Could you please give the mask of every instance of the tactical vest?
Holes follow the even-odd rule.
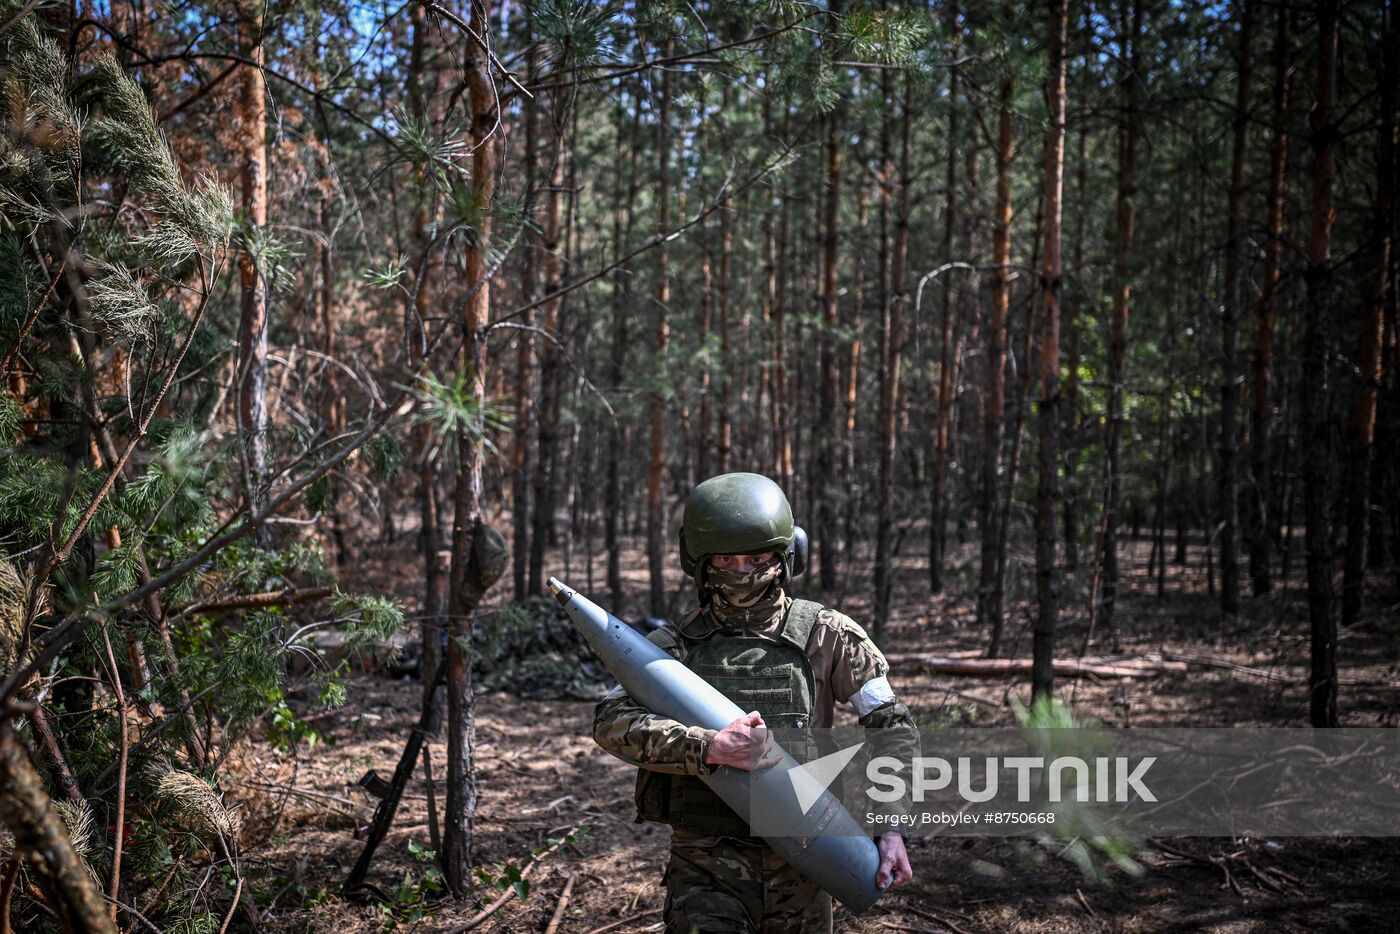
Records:
[[[792,600],[777,640],[746,634],[726,635],[716,629],[698,641],[687,640],[685,665],[745,711],[757,710],[771,729],[809,730],[815,699],[815,679],[805,648],[822,606],[812,601]],[[750,836],[746,817],[738,815],[697,777],[663,773],[639,768],[635,792],[637,822],[656,821],[696,833],[744,838]],[[789,741],[784,741],[790,752],[805,758]]]

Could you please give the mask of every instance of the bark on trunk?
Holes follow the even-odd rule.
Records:
[[[441,861],[445,884],[459,898],[471,890],[471,860],[477,787],[474,766],[474,696],[470,659],[473,612],[490,577],[479,559],[482,550],[474,545],[485,539],[481,507],[484,422],[479,413],[472,430],[459,432],[460,472],[457,476],[453,533],[447,680],[448,736],[447,790]],[[489,259],[492,225],[490,212],[484,209],[474,237],[464,245],[465,287],[469,292],[462,324],[464,335],[462,365],[467,375],[475,411],[482,413],[485,403],[485,347],[490,305]],[[467,40],[463,53],[472,136],[471,179],[474,202],[486,209],[492,203],[496,178],[496,129],[498,110],[487,55],[475,42]],[[489,0],[472,0],[470,21],[477,35],[485,37],[489,28]]]
[[[1273,119],[1268,200],[1269,212],[1269,237],[1266,245],[1261,290],[1256,319],[1256,350],[1253,363],[1253,400],[1251,423],[1252,493],[1250,515],[1250,572],[1253,594],[1257,597],[1272,590],[1271,574],[1273,543],[1279,520],[1274,504],[1273,429],[1274,417],[1272,391],[1274,345],[1283,252],[1284,196],[1287,165],[1289,105],[1292,74],[1291,51],[1291,10],[1285,5],[1280,5],[1274,48]]]
[[[946,485],[948,445],[952,412],[953,372],[955,364],[953,349],[953,296],[951,280],[945,276],[942,289],[939,373],[933,436],[933,474],[932,478],[929,539],[929,567],[931,592],[938,595],[943,589],[943,571],[946,540]],[[948,147],[946,159],[943,252],[945,263],[953,260],[956,209],[959,108],[958,103],[960,72],[955,63],[949,69],[949,88]],[[961,43],[958,3],[954,0],[947,7],[947,25],[952,56],[956,61]]]
[[[648,476],[647,552],[649,572],[649,612],[657,618],[665,617],[667,608],[664,577],[663,548],[665,517],[663,506],[663,492],[665,449],[665,393],[662,385],[667,376],[667,360],[669,344],[669,318],[670,284],[667,248],[664,243],[658,247],[654,301],[657,317],[654,344],[653,378],[654,383],[649,402],[650,426],[650,458]],[[658,176],[657,233],[665,233],[669,226],[670,185],[669,130],[671,103],[671,73],[669,69],[662,72],[657,130]],[[662,55],[669,55],[669,44]]]
[[[1222,526],[1220,551],[1221,571],[1221,608],[1226,615],[1238,615],[1239,609],[1240,575],[1238,555],[1239,510],[1238,505],[1238,418],[1240,373],[1237,358],[1238,325],[1242,309],[1243,258],[1241,252],[1245,221],[1244,172],[1248,138],[1250,84],[1252,73],[1251,39],[1253,30],[1254,4],[1249,0],[1239,0],[1240,28],[1232,163],[1227,208],[1227,234],[1225,262],[1225,292],[1222,317],[1222,395],[1219,452],[1219,507]]]
[[[835,342],[838,319],[838,235],[841,163],[840,126],[841,118],[839,108],[828,116],[825,145],[825,183],[822,260],[822,323],[820,366],[821,375],[820,402],[814,447],[816,455],[815,486],[817,497],[816,531],[820,587],[827,592],[833,592],[838,584],[838,550],[836,512],[837,489],[835,471],[838,383]]]
[[[515,600],[522,603],[528,594],[528,565],[530,549],[531,484],[534,468],[532,439],[535,429],[533,374],[534,356],[534,335],[530,329],[534,323],[534,312],[532,308],[524,312],[519,322],[525,327],[516,336],[516,377],[514,391],[515,422],[513,427],[511,457],[512,569]],[[527,101],[524,106],[524,189],[527,199],[533,201],[536,187],[535,167],[538,157],[538,107]],[[530,305],[537,297],[535,250],[527,242],[521,253],[521,304]],[[533,79],[538,71],[538,54],[533,45],[527,22],[524,40],[531,49],[527,57],[526,74]]]
[[[1065,567],[1071,571],[1077,570],[1079,562],[1078,535],[1078,502],[1080,487],[1077,476],[1079,437],[1079,374],[1081,355],[1080,307],[1086,303],[1084,254],[1086,221],[1090,208],[1087,191],[1087,143],[1090,128],[1081,121],[1078,137],[1076,169],[1076,201],[1077,207],[1072,272],[1074,288],[1063,325],[1068,346],[1068,359],[1063,418],[1063,432],[1065,480],[1062,499]]]
[[[450,553],[445,538],[445,519],[439,477],[439,460],[431,426],[423,425],[417,431],[420,534],[425,580],[424,612],[421,625],[422,653],[420,672],[425,702],[434,708],[433,729],[438,728],[440,714],[432,700],[437,686],[430,681],[440,664],[447,623],[449,596]],[[410,348],[410,358],[418,363],[425,351],[429,337],[426,322],[432,310],[436,292],[432,263],[428,255],[428,227],[434,210],[431,186],[421,172],[416,179],[415,203],[410,232],[415,258],[415,283],[405,315],[405,336]],[[421,124],[426,123],[431,89],[424,65],[430,29],[424,7],[414,4],[408,78],[410,113]]]
[[[555,340],[542,340],[539,345],[540,381],[536,418],[538,432],[534,468],[531,541],[527,586],[530,593],[540,593],[544,585],[544,552],[548,546],[556,543],[555,513],[558,500],[560,443],[559,424],[563,387],[561,350]],[[542,232],[543,295],[554,294],[562,288],[565,259],[560,243],[564,232],[565,192],[571,149],[568,139],[569,106],[573,91],[572,87],[553,90],[551,104],[551,130],[555,139]],[[563,296],[547,301],[540,309],[540,326],[543,331],[560,339]]]
[[[733,199],[726,195],[719,210],[719,244],[720,248],[716,287],[718,323],[720,336],[719,385],[717,404],[717,472],[724,473],[730,472],[733,441],[733,418],[731,409],[732,369],[730,321],[731,271],[734,240]],[[729,86],[726,82],[722,95],[721,106],[723,114],[727,114],[730,106]]]
[[[984,384],[981,493],[979,515],[979,531],[981,539],[981,561],[976,609],[978,627],[989,630],[988,657],[1000,656],[1003,625],[998,583],[1000,524],[1002,517],[1002,460],[1006,346],[1010,293],[1011,227],[1013,215],[1011,184],[1011,166],[1015,150],[1011,112],[1013,85],[1011,77],[1004,77],[999,86],[998,142],[996,151],[997,197],[994,217],[992,286],[989,313],[987,371]]]
[[[1321,0],[1318,5],[1319,23],[1315,102],[1311,122],[1311,143],[1313,150],[1311,219],[1306,274],[1308,310],[1303,359],[1303,406],[1306,442],[1304,470],[1305,526],[1311,654],[1309,686],[1311,724],[1315,727],[1337,726],[1336,648],[1330,489],[1331,451],[1329,371],[1332,289],[1331,237],[1336,140],[1336,59],[1338,43],[1338,5],[1336,0]]]
[[[622,497],[621,458],[625,446],[626,428],[620,418],[611,421],[611,440],[607,461],[607,490],[605,528],[608,585],[613,607],[622,608],[622,585],[620,563],[623,501]],[[613,242],[614,262],[619,263],[631,239],[637,214],[632,210],[637,188],[638,146],[631,146],[624,173],[619,166],[613,224]],[[626,379],[626,354],[629,336],[629,311],[631,304],[631,276],[624,269],[617,278],[613,311],[613,343],[611,351],[611,382],[614,393],[620,395]],[[640,138],[642,96],[634,90],[633,99],[632,134],[634,139]],[[617,149],[624,152],[623,121],[619,112],[618,120]],[[623,95],[619,93],[619,111],[622,106]],[[625,190],[626,198],[619,197]]]
[[[1122,14],[1121,61],[1128,65],[1121,82],[1122,115],[1118,143],[1118,186],[1116,204],[1117,245],[1114,268],[1114,302],[1111,319],[1109,349],[1109,382],[1106,457],[1106,488],[1103,524],[1102,577],[1102,601],[1099,623],[1110,640],[1116,639],[1115,614],[1119,576],[1117,549],[1118,514],[1121,495],[1121,456],[1126,356],[1126,337],[1130,313],[1132,282],[1132,253],[1135,221],[1137,105],[1137,92],[1140,82],[1138,50],[1141,12],[1138,0],[1128,0]]]
[[[896,404],[900,386],[904,322],[906,315],[909,242],[912,135],[912,92],[910,80],[906,75],[901,110],[901,128],[891,269],[880,338],[880,389],[881,429],[875,581],[875,607],[872,636],[878,641],[888,620],[894,579],[893,540],[895,465],[897,455]]]
[[[246,248],[239,256],[241,303],[239,334],[238,415],[244,446],[245,480],[249,514],[259,513],[265,501],[264,485],[268,471],[267,427],[268,286],[257,257]],[[252,63],[243,68],[239,99],[242,148],[239,158],[241,208],[245,216],[253,247],[267,226],[266,86],[263,71],[262,6],[247,6],[240,16],[242,54]],[[256,536],[265,546],[271,543],[270,526],[260,526]]]
[[[1068,0],[1050,0],[1047,26],[1050,34],[1049,65],[1046,78],[1045,93],[1049,111],[1044,150],[1044,244],[1040,368],[1042,391],[1039,407],[1039,479],[1036,515],[1036,555],[1038,610],[1034,625],[1032,687],[1034,697],[1051,698],[1053,690],[1054,641],[1058,618],[1058,572],[1055,561],[1058,448],[1058,413],[1059,321],[1061,286],[1061,229],[1065,104],[1066,92],[1064,55],[1068,18]]]

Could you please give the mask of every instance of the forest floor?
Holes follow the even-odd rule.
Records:
[[[1138,857],[1145,872],[1092,883],[1050,847],[1026,841],[934,836],[910,845],[915,882],[885,897],[859,919],[837,910],[837,931],[1076,932],[1395,930],[1400,911],[1400,841],[1396,839],[1174,839],[1168,845],[1206,859],[1187,862],[1152,848]],[[369,768],[391,774],[420,707],[417,681],[368,672],[353,679],[346,708],[313,721],[323,741],[294,758],[254,742],[235,757],[227,796],[244,807],[246,874],[269,932],[457,931],[497,894],[485,885],[477,903],[443,902],[420,884],[427,864],[409,849],[428,846],[427,789],[419,768],[369,876],[380,893],[367,906],[343,902],[336,893],[363,846],[351,833],[370,819],[375,802],[356,783]],[[573,852],[549,855],[532,872],[529,898],[510,901],[474,930],[504,932],[544,932],[570,874],[575,882],[558,931],[586,932],[620,921],[613,931],[660,931],[661,875],[667,850],[666,828],[632,823],[633,769],[602,751],[591,739],[592,700],[528,700],[502,691],[479,697],[476,708],[478,800],[474,861],[494,876],[577,828]],[[1136,681],[1056,681],[1077,712],[1117,726],[1305,726],[1308,641],[1304,596],[1297,584],[1246,603],[1241,618],[1224,622],[1209,592],[1197,552],[1185,566],[1170,565],[1165,600],[1146,576],[1147,543],[1124,544],[1126,588],[1119,605],[1118,652],[1203,655],[1268,672],[1270,677],[1233,670],[1195,670]],[[881,639],[888,652],[948,653],[983,649],[986,636],[972,625],[976,546],[951,542],[945,595],[929,600],[922,537],[910,536],[900,557],[893,620]],[[1376,686],[1347,685],[1341,695],[1343,725],[1395,727],[1400,719],[1400,691],[1384,686],[1400,678],[1400,613],[1379,609],[1341,636],[1342,677]],[[920,721],[1013,726],[1010,697],[1028,698],[1026,679],[988,679],[935,675],[896,665],[890,680]],[[389,555],[413,551],[401,538],[399,546],[363,556],[356,584],[417,601],[418,576]],[[1008,597],[1011,654],[1029,656],[1034,563],[1025,554],[1013,556]],[[1077,656],[1086,629],[1088,573],[1064,581],[1061,656]],[[868,618],[868,567],[860,564],[845,598],[827,600],[859,621]],[[1272,891],[1249,867],[1281,869],[1299,881],[1296,892]],[[645,561],[639,552],[624,563],[629,594],[645,594]],[[438,777],[446,760],[445,744],[433,742],[430,754]],[[570,581],[582,587],[587,575],[575,562]],[[592,577],[604,592],[601,561]],[[1091,652],[1108,650],[1103,632]]]

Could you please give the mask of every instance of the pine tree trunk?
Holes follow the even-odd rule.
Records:
[[[1159,434],[1158,439],[1158,473],[1156,538],[1154,548],[1157,558],[1156,584],[1158,600],[1165,596],[1167,556],[1166,535],[1169,513],[1169,497],[1173,444],[1173,401],[1176,385],[1173,359],[1176,343],[1177,315],[1182,289],[1180,276],[1174,276],[1166,310],[1166,328],[1162,354],[1167,368],[1158,403]],[[1179,203],[1173,213],[1170,269],[1180,269],[1181,211]],[[1181,560],[1183,542],[1178,538],[1178,564]]]
[[[836,511],[837,489],[835,463],[837,424],[838,377],[835,345],[838,320],[838,244],[841,159],[840,130],[841,116],[838,108],[828,116],[825,145],[825,179],[822,260],[822,326],[820,364],[820,405],[813,448],[816,456],[814,486],[817,496],[816,531],[820,585],[824,592],[833,592],[838,585],[838,542]]]
[[[1052,697],[1055,634],[1058,620],[1058,570],[1056,566],[1056,505],[1058,493],[1059,311],[1062,287],[1061,230],[1066,91],[1065,48],[1068,20],[1068,0],[1053,0],[1048,4],[1050,44],[1045,90],[1049,111],[1044,150],[1044,242],[1040,368],[1042,391],[1038,409],[1039,435],[1039,472],[1036,517],[1036,555],[1038,612],[1034,623],[1032,688],[1034,697]]]
[[[946,488],[948,444],[952,411],[953,371],[955,364],[953,352],[953,296],[951,280],[945,277],[942,286],[938,378],[933,431],[933,454],[929,540],[929,568],[931,593],[938,594],[943,591],[944,556],[946,544]],[[943,242],[944,262],[953,261],[957,198],[957,177],[960,69],[956,63],[949,67],[948,116]],[[951,0],[946,11],[946,25],[952,57],[956,62],[961,46],[961,31],[958,2]]]
[[[1011,184],[1011,170],[1015,149],[1012,125],[1013,82],[1009,76],[1000,81],[998,96],[998,141],[996,151],[997,197],[994,217],[992,281],[982,427],[982,464],[979,532],[981,539],[981,561],[976,605],[977,625],[989,632],[987,656],[993,658],[1000,656],[1003,626],[1002,609],[997,599],[1000,533],[998,526],[1002,516],[1002,452],[1004,432],[1006,343],[1010,296],[1011,227],[1013,216]]]
[[[626,447],[626,425],[619,419],[612,419],[607,464],[607,491],[605,515],[605,538],[607,553],[607,578],[612,605],[620,611],[622,606],[621,541],[623,510],[621,457]],[[633,209],[638,183],[638,146],[625,147],[621,111],[624,95],[620,90],[618,96],[617,151],[628,151],[625,173],[619,165],[613,217],[613,262],[620,262],[634,231],[636,214]],[[626,380],[626,356],[629,339],[629,314],[632,296],[632,277],[624,270],[618,276],[614,286],[613,325],[610,380],[614,395],[620,395]],[[631,130],[633,139],[640,139],[642,102],[640,93],[634,88]]]
[[[792,491],[795,480],[795,467],[793,446],[794,402],[789,387],[785,320],[787,284],[791,281],[790,268],[790,244],[791,204],[789,198],[783,197],[774,249],[774,273],[771,286],[772,328],[772,364],[774,372],[773,417],[776,448],[776,467],[781,486],[786,490]],[[784,119],[784,127],[786,131],[788,120]]]
[[[493,222],[489,209],[495,192],[498,106],[486,53],[469,39],[463,50],[465,79],[472,122],[471,186],[474,202],[483,208],[474,236],[464,244],[465,286],[469,293],[462,325],[465,337],[461,362],[469,380],[470,396],[477,413],[474,431],[459,430],[460,471],[456,479],[455,513],[453,530],[447,671],[447,738],[446,811],[440,860],[447,889],[460,898],[470,893],[474,814],[478,794],[474,766],[474,696],[471,667],[472,614],[489,579],[475,544],[486,539],[481,500],[484,451],[485,364],[486,332],[490,309],[489,253]],[[471,20],[477,35],[485,37],[489,28],[489,0],[472,0]]]
[[[855,189],[856,225],[851,239],[855,255],[851,289],[852,299],[844,316],[846,329],[852,334],[845,369],[841,447],[841,474],[845,479],[848,494],[843,501],[842,538],[845,544],[847,560],[851,558],[860,533],[862,509],[861,485],[858,481],[856,441],[860,395],[860,375],[865,333],[865,278],[867,274],[866,250],[863,243],[868,220],[869,185],[856,185]],[[876,258],[879,267],[878,286],[883,295],[887,266],[885,253],[887,212],[882,201],[881,208],[880,249]]]
[[[245,479],[249,513],[258,513],[266,500],[264,486],[269,468],[268,453],[267,361],[268,345],[268,286],[258,258],[246,248],[239,256],[241,303],[239,334],[238,411],[246,475]],[[243,68],[238,105],[242,149],[239,158],[241,208],[254,244],[267,227],[266,87],[262,67],[263,59],[261,6],[245,6],[240,19],[243,56],[254,63]],[[264,546],[271,546],[270,526],[260,526],[257,536]]]
[[[1364,292],[1365,302],[1355,366],[1356,394],[1346,426],[1347,463],[1350,476],[1346,484],[1348,508],[1342,607],[1342,627],[1349,627],[1357,622],[1362,612],[1370,525],[1372,474],[1378,395],[1382,377],[1382,350],[1385,340],[1385,306],[1389,277],[1395,176],[1395,113],[1397,102],[1397,44],[1396,11],[1392,3],[1389,13],[1390,20],[1384,44],[1383,77],[1380,90],[1380,122],[1377,152],[1377,178],[1373,209],[1370,251],[1371,268]]]
[[[716,436],[711,427],[715,379],[707,352],[698,359],[698,415],[696,457],[696,476],[688,478],[691,482],[712,476],[711,453],[717,447]],[[707,348],[714,324],[715,292],[711,222],[708,218],[700,224],[698,235],[700,274],[700,294],[696,309],[698,313],[697,344],[702,348]],[[696,163],[700,166],[706,165],[705,141],[703,134],[696,134]],[[706,200],[703,174],[698,177],[701,201]]]
[[[717,405],[717,469],[720,474],[730,472],[733,441],[733,415],[731,410],[732,372],[734,364],[731,345],[731,270],[734,247],[733,224],[733,198],[726,195],[719,210],[719,259],[717,273],[717,306],[720,337],[719,386]],[[729,84],[725,82],[721,103],[722,113],[727,114],[730,106]]]
[[[446,518],[439,475],[439,464],[432,426],[423,423],[415,432],[420,518],[420,544],[424,566],[424,614],[420,625],[421,645],[420,675],[425,694],[436,694],[436,686],[431,682],[441,663],[448,614],[450,562],[449,543],[445,541]],[[428,235],[433,195],[427,178],[422,172],[416,174],[410,234],[414,258],[414,285],[405,309],[405,337],[413,363],[420,363],[427,349],[429,337],[427,320],[432,312],[437,293]],[[407,80],[410,115],[421,125],[426,124],[431,86],[424,64],[431,27],[423,7],[413,6]]]
[[[1241,315],[1243,263],[1241,252],[1245,221],[1244,174],[1248,135],[1254,6],[1251,0],[1240,0],[1238,7],[1241,22],[1237,58],[1236,98],[1232,163],[1227,208],[1227,238],[1225,250],[1225,292],[1222,317],[1222,361],[1223,375],[1219,456],[1219,503],[1221,524],[1221,608],[1226,615],[1238,615],[1240,603],[1240,575],[1238,549],[1239,521],[1238,496],[1238,417],[1240,376],[1237,355],[1238,324]]]
[[[1329,366],[1331,339],[1332,270],[1331,244],[1336,137],[1336,64],[1339,14],[1337,0],[1319,0],[1318,9],[1320,31],[1316,71],[1316,97],[1311,120],[1311,143],[1313,150],[1311,219],[1306,274],[1308,313],[1302,364],[1303,369],[1305,538],[1306,544],[1311,653],[1309,686],[1311,726],[1332,728],[1338,725],[1336,667],[1337,626],[1335,621],[1330,489],[1331,453]]]
[[[1126,0],[1121,19],[1121,61],[1128,66],[1120,84],[1123,109],[1118,140],[1118,186],[1116,204],[1116,247],[1114,269],[1114,292],[1109,345],[1109,385],[1106,453],[1106,484],[1102,562],[1102,603],[1098,622],[1110,640],[1116,640],[1115,612],[1119,579],[1117,537],[1121,491],[1121,456],[1126,358],[1126,338],[1130,312],[1132,281],[1132,254],[1135,218],[1136,177],[1137,89],[1141,81],[1138,52],[1141,12],[1138,0]]]
[[[529,594],[540,593],[544,585],[544,555],[546,548],[558,541],[554,520],[558,500],[560,444],[559,425],[562,393],[562,353],[556,340],[542,340],[539,345],[540,375],[539,398],[536,408],[537,438],[534,475],[528,585]],[[555,142],[542,227],[542,251],[543,295],[552,295],[563,286],[564,252],[561,247],[564,225],[566,179],[571,157],[568,127],[570,123],[569,104],[573,88],[553,90],[550,113]],[[540,327],[544,332],[562,340],[560,332],[563,298],[558,296],[540,307]]]
[[[658,247],[654,301],[657,317],[653,350],[654,354],[652,376],[655,382],[650,395],[650,456],[648,476],[647,551],[649,574],[649,611],[653,617],[665,618],[667,609],[664,577],[663,542],[665,535],[665,515],[663,507],[663,488],[665,464],[665,396],[662,383],[668,376],[670,278],[667,247],[664,243]],[[658,186],[657,209],[657,232],[664,233],[669,229],[670,183],[670,153],[671,71],[662,70],[657,130]],[[670,55],[669,43],[663,54]]]
[[[897,454],[896,403],[900,387],[904,322],[907,313],[912,139],[911,82],[906,75],[901,108],[899,164],[896,184],[893,246],[888,287],[885,292],[880,339],[880,424],[881,428],[875,580],[875,606],[872,635],[878,642],[889,619],[894,577],[893,545],[895,462]],[[888,80],[886,76],[886,106],[884,121],[889,123]],[[882,135],[884,148],[889,149],[887,128]]]
[[[1078,138],[1076,169],[1077,210],[1072,274],[1075,285],[1074,296],[1069,303],[1064,324],[1068,346],[1068,360],[1063,428],[1065,483],[1063,493],[1063,517],[1065,566],[1068,571],[1077,570],[1079,564],[1077,507],[1080,487],[1077,476],[1079,437],[1079,373],[1081,362],[1081,340],[1080,309],[1086,302],[1084,254],[1086,221],[1090,206],[1087,190],[1088,161],[1086,152],[1089,128],[1081,122]]]
[[[1279,519],[1274,508],[1273,424],[1274,420],[1272,393],[1274,345],[1283,252],[1283,234],[1288,141],[1289,102],[1292,76],[1291,37],[1292,13],[1287,6],[1280,6],[1274,46],[1273,119],[1268,198],[1269,235],[1265,250],[1261,297],[1257,307],[1251,428],[1252,490],[1250,517],[1250,571],[1253,595],[1258,596],[1270,592],[1273,543]]]
[[[512,537],[512,576],[516,602],[523,602],[529,593],[527,573],[530,551],[531,486],[534,468],[532,439],[535,432],[535,394],[533,382],[534,349],[534,312],[532,308],[520,316],[521,329],[516,336],[516,374],[513,406],[515,417],[512,433],[511,465]],[[524,140],[524,190],[526,199],[533,203],[536,184],[535,169],[538,158],[538,108],[535,102],[524,102],[523,106]],[[528,306],[538,297],[535,251],[528,242],[521,251],[521,302]],[[531,49],[527,56],[526,73],[529,78],[536,78],[538,70],[538,53],[534,48],[527,21],[524,40]]]

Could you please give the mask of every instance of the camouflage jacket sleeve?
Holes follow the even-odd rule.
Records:
[[[705,763],[715,731],[698,727],[687,727],[678,721],[653,714],[638,704],[618,684],[596,706],[593,733],[595,741],[610,753],[631,764],[654,771],[676,774],[707,775],[711,768]],[[648,635],[649,640],[682,661],[684,649],[674,624],[669,623]]]
[[[872,756],[890,756],[901,764],[896,771],[909,786],[914,758],[921,753],[917,726],[909,709],[896,697],[888,680],[889,664],[879,649],[860,625],[842,614],[829,610],[836,636],[830,677],[833,696],[838,702],[851,702],[866,733]],[[884,810],[902,812],[908,809],[903,800],[884,805]]]

